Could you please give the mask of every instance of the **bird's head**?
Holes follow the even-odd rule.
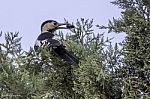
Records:
[[[74,26],[70,24],[66,23],[59,23],[56,21],[52,20],[48,20],[44,22],[43,22],[41,26],[41,31],[42,33],[47,32],[53,32],[58,29],[67,29],[74,28]]]

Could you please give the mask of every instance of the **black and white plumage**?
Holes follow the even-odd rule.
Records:
[[[65,45],[63,45],[63,42],[59,39],[58,39],[57,35],[54,34],[54,32],[58,29],[66,29],[73,28],[75,27],[71,25],[66,23],[59,23],[53,20],[48,20],[44,22],[43,22],[41,26],[41,33],[38,37],[34,46],[34,49],[37,50],[38,50],[39,47],[45,48],[45,47],[54,50],[52,51],[65,61],[69,63],[70,64],[78,64],[79,62],[78,58],[73,54],[67,50],[65,49]],[[61,27],[62,25],[66,25],[66,27]]]

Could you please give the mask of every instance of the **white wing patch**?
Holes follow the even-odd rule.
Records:
[[[35,48],[41,47],[44,48],[53,48],[51,47],[55,48],[53,47],[59,47],[57,46],[63,45],[63,41],[62,41],[60,36],[56,35],[51,39],[40,40],[36,40],[35,44]]]
[[[58,41],[59,41],[60,44],[64,44],[63,43],[60,36],[56,35],[52,38],[54,39]]]
[[[35,45],[36,46],[45,48],[46,47],[50,46],[50,42],[49,44],[48,40],[44,40],[40,41],[41,40],[36,40]]]

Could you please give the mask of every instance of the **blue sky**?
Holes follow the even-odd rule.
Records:
[[[117,18],[120,17],[120,12],[121,10],[117,8],[117,7],[110,3],[110,2],[114,0],[1,0],[0,3],[0,31],[7,32],[19,32],[19,36],[23,37],[22,38],[22,45],[23,49],[27,50],[31,46],[32,48],[37,37],[40,33],[40,26],[42,22],[48,19],[53,19],[59,22],[64,22],[64,18],[68,20],[70,22],[76,22],[76,20],[81,18],[90,19],[94,19],[94,25],[106,25],[108,24],[108,20],[113,18],[113,17]],[[121,34],[116,35],[112,34],[108,34],[111,36],[115,36],[115,41],[119,41],[123,39],[124,36]]]

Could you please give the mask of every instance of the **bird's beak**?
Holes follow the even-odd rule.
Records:
[[[68,23],[59,23],[58,26],[57,30],[58,29],[68,29],[75,28],[74,25],[72,25]]]

